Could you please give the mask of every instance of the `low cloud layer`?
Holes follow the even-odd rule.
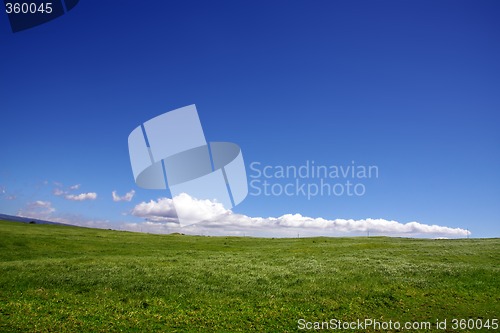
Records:
[[[220,203],[215,203],[208,200],[196,200],[185,193],[173,199],[161,198],[156,201],[143,202],[135,206],[130,213],[135,216],[143,218],[148,222],[127,224],[127,229],[154,232],[181,232],[193,234],[216,235],[243,235],[275,237],[320,236],[376,235],[414,237],[466,237],[469,233],[466,229],[424,224],[413,221],[406,223],[391,220],[367,218],[358,220],[348,219],[338,219],[330,220],[319,217],[315,218],[294,214],[288,214],[278,217],[251,217],[233,212],[224,208]],[[202,222],[182,228],[178,224],[176,210],[189,211],[193,218]]]
[[[92,218],[78,214],[66,213],[58,211],[50,201],[39,201],[41,200],[27,203],[23,208],[18,211],[17,215],[21,217],[37,219],[73,225],[94,228],[117,229],[125,229],[117,225],[108,220]]]
[[[50,218],[51,214],[56,211],[54,207],[53,207],[51,202],[47,201],[42,201],[38,200],[33,202],[28,203],[24,208],[19,210],[17,215],[23,217],[28,217],[44,219]]]

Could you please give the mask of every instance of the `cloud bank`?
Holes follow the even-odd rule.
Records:
[[[51,214],[56,211],[54,207],[53,207],[51,202],[47,201],[42,201],[38,200],[33,202],[28,203],[24,208],[19,210],[17,215],[23,217],[28,217],[44,219],[50,218]]]
[[[115,223],[108,220],[91,218],[80,214],[76,214],[61,212],[57,210],[50,201],[43,201],[40,200],[27,203],[22,209],[18,210],[17,215],[21,217],[38,219],[78,226],[93,228],[116,229],[125,229],[121,227],[117,228]]]
[[[273,237],[322,236],[375,235],[413,237],[466,237],[470,232],[464,229],[435,225],[424,224],[414,221],[403,223],[391,220],[367,218],[358,220],[348,219],[330,219],[307,217],[300,214],[286,214],[279,217],[251,217],[233,212],[224,208],[221,204],[207,200],[197,200],[186,194],[181,194],[173,199],[161,198],[155,201],[141,202],[132,209],[131,215],[146,219],[145,223],[130,223],[125,226],[132,230],[154,232],[182,232],[192,234],[217,235],[239,235]],[[203,222],[182,228],[178,224],[176,209],[191,213],[192,218]]]

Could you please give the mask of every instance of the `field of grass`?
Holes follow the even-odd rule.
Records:
[[[500,239],[425,240],[376,237],[370,238],[328,238],[272,239],[170,235],[154,235],[116,231],[47,225],[16,223],[0,221],[0,332],[211,332],[299,332],[298,319],[310,322],[327,321],[334,318],[344,321],[371,318],[383,321],[425,321],[448,320],[446,332],[474,332],[474,329],[452,329],[450,320],[472,318],[485,321],[500,317]],[[350,332],[397,331],[366,329],[344,330]],[[437,331],[433,329],[413,330],[419,332]]]

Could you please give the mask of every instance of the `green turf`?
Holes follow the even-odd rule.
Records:
[[[7,332],[203,332],[210,331],[233,332],[299,332],[298,320],[325,321],[335,318],[347,321],[370,318],[386,321],[431,321],[448,319],[447,332],[472,332],[477,330],[452,330],[450,321],[454,318],[488,320],[500,317],[500,239],[426,240],[376,237],[370,238],[328,238],[272,239],[170,235],[156,235],[61,226],[0,222],[0,332]],[[349,332],[376,330],[364,329]]]

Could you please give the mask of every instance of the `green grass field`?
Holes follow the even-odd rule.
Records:
[[[500,317],[500,239],[426,240],[377,237],[369,238],[328,238],[272,239],[170,235],[156,235],[61,226],[4,222],[0,223],[0,332],[208,332],[298,332],[300,319],[310,322],[331,320],[353,321],[370,318],[382,321],[415,322],[447,320],[447,332],[474,332],[478,329],[452,329],[450,320],[470,318],[484,322]],[[329,330],[337,332],[351,332],[398,331],[366,328],[349,330]],[[418,332],[439,331],[434,328],[413,331]]]

